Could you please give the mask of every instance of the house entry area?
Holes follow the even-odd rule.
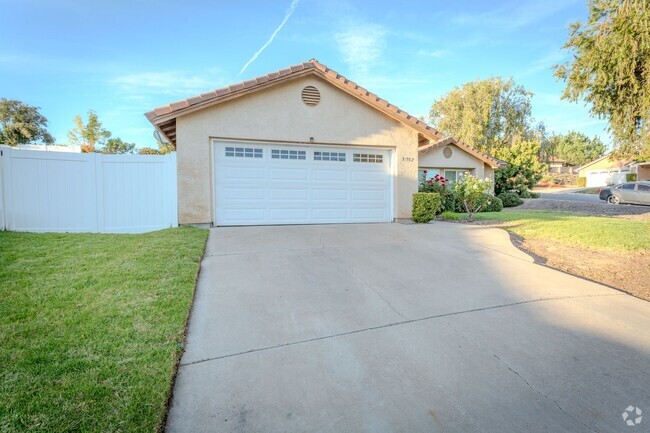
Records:
[[[297,224],[392,222],[393,212],[391,162],[392,150],[383,148],[311,145],[295,145],[287,143],[248,142],[224,140],[213,140],[213,180],[215,225],[223,226]]]

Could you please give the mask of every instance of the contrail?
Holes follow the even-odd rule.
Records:
[[[264,45],[254,54],[242,68],[239,73],[240,76],[248,66],[257,59],[257,58],[271,43],[274,39],[277,34],[282,28],[286,23],[293,13],[297,6],[300,0],[292,0],[292,1],[286,13],[284,18],[280,24],[271,35]]]

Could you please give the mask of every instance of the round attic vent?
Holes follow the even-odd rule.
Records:
[[[306,86],[302,91],[302,99],[305,104],[309,106],[314,106],[318,104],[320,100],[320,94],[317,88],[313,86]]]
[[[449,147],[445,147],[443,150],[443,155],[445,158],[449,158],[451,157],[453,152],[451,148]]]

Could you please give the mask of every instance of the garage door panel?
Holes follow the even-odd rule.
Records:
[[[263,179],[264,177],[263,166],[259,168],[249,168],[238,166],[227,165],[222,167],[222,174],[224,178],[231,179]]]
[[[332,189],[312,189],[312,199],[316,201],[328,201],[335,200],[339,201],[348,199],[348,189],[338,189],[340,190]]]
[[[359,201],[373,201],[382,202],[387,199],[385,191],[381,190],[351,190],[351,196],[352,200]]]
[[[316,223],[387,222],[392,220],[391,210],[390,151],[382,149],[363,149],[341,146],[287,146],[276,144],[227,144],[215,140],[214,158],[215,224],[221,225],[303,224]],[[236,147],[251,148],[256,157],[252,158],[232,156],[226,157],[224,147]],[[383,157],[373,157],[374,161],[381,159],[381,163],[353,161],[353,153],[379,155]],[[316,160],[313,158],[322,158],[325,152],[337,152],[337,160]],[[288,150],[290,155],[301,155],[293,159],[282,159],[282,150]]]
[[[304,189],[296,188],[295,189],[289,188],[275,189],[277,188],[271,188],[270,193],[270,198],[273,200],[286,200],[290,199],[297,200],[307,200],[309,195],[308,189]]]
[[[236,201],[261,200],[265,199],[265,191],[261,189],[257,188],[229,188],[223,190],[223,192],[219,195],[219,199],[222,199]]]
[[[350,178],[353,182],[355,181],[367,183],[386,183],[386,174],[382,171],[373,171],[365,170],[363,171],[352,171],[350,174]]]
[[[341,181],[345,182],[348,181],[348,174],[347,169],[343,169],[335,170],[314,169],[312,172],[312,179],[316,180],[327,181]]]
[[[280,179],[303,180],[307,180],[308,176],[308,170],[304,169],[278,168],[274,168],[270,170],[270,179]]]

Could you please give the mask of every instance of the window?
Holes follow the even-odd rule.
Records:
[[[342,162],[346,161],[346,154],[337,152],[328,152],[314,151],[314,161],[338,161]]]
[[[366,154],[354,153],[353,156],[353,162],[375,163],[383,163],[383,155],[379,154]]]
[[[633,183],[627,183],[622,186],[623,191],[624,190],[634,190],[635,186],[635,184]]]
[[[650,192],[650,185],[643,184],[639,184],[638,187],[637,191],[640,192]]]
[[[225,157],[235,157],[256,158],[263,158],[263,148],[255,148],[233,147],[225,147]]]
[[[273,159],[306,160],[306,151],[297,150],[271,149],[271,158]]]
[[[418,180],[421,180],[424,173],[424,170],[427,170],[426,176],[425,180],[434,179],[436,175],[440,175],[442,170],[441,169],[431,168],[422,168],[418,170]]]
[[[470,172],[466,170],[444,170],[444,176],[448,181],[452,182],[456,182],[466,175]]]

